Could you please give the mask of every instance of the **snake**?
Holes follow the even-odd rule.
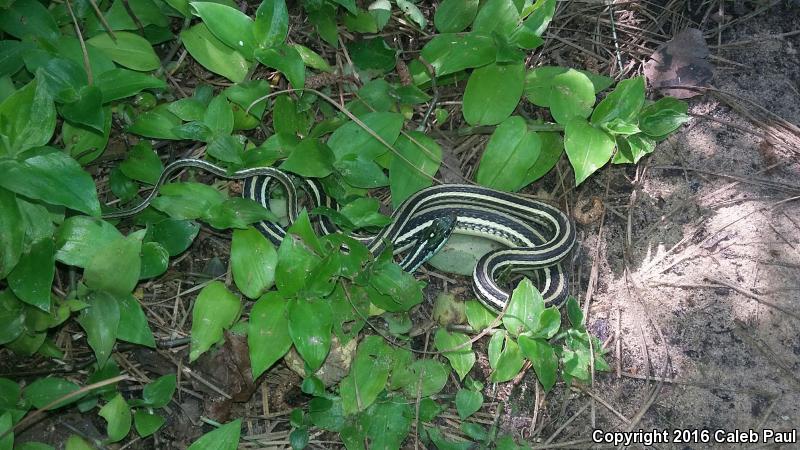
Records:
[[[561,262],[569,253],[576,243],[576,232],[571,220],[559,209],[547,203],[522,196],[481,186],[462,184],[439,184],[419,190],[401,203],[391,215],[391,222],[375,234],[349,234],[352,238],[365,245],[373,255],[379,255],[391,244],[394,254],[407,253],[400,266],[411,273],[442,248],[452,233],[470,235],[492,240],[505,246],[487,253],[479,258],[472,275],[473,289],[480,303],[496,313],[505,310],[511,295],[497,283],[498,273],[506,269],[515,272],[535,272],[538,287],[545,303],[560,306],[568,296],[568,284]],[[177,160],[167,165],[149,193],[141,202],[127,209],[105,213],[104,219],[118,219],[132,216],[144,210],[157,195],[160,188],[179,171],[187,168],[200,169],[220,178],[244,181],[242,195],[269,209],[271,190],[277,183],[286,195],[287,213],[290,223],[298,217],[300,206],[294,177],[275,167],[253,167],[232,172],[205,160],[187,158]],[[300,178],[301,189],[307,193],[313,208],[322,207],[338,210],[338,203],[325,193],[318,179]],[[253,225],[277,247],[284,238],[288,230],[280,224],[261,220]],[[329,217],[320,214],[316,224],[323,235],[342,232]]]

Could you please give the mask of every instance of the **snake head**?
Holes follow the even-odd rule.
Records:
[[[457,218],[454,214],[434,219],[429,226],[417,234],[415,242],[410,251],[399,265],[407,272],[413,272],[420,266],[438,252],[445,244],[454,230],[457,223]]]

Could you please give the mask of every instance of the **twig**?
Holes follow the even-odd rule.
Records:
[[[93,74],[89,58],[88,52],[79,24],[72,8],[70,0],[65,0],[66,5],[74,26],[81,47],[83,58],[84,67],[87,74],[88,85],[91,86],[93,85]]]

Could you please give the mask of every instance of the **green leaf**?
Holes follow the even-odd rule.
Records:
[[[244,144],[239,136],[223,135],[219,135],[211,139],[206,150],[209,155],[219,160],[238,165],[243,163]],[[233,120],[232,119],[231,124],[233,128]]]
[[[458,375],[460,380],[464,379],[476,362],[476,358],[475,354],[472,350],[472,345],[468,336],[462,333],[451,333],[441,328],[436,331],[434,342],[438,351],[442,352]],[[447,349],[459,348],[453,351],[447,351]]]
[[[285,44],[281,44],[265,49],[257,49],[255,53],[256,59],[265,66],[276,69],[286,76],[292,88],[301,89],[304,87],[305,79],[305,66],[301,57],[297,50],[293,47]]]
[[[0,279],[6,277],[14,268],[18,263],[22,255],[24,247],[25,223],[16,198],[15,194],[5,189],[0,188],[0,230],[4,230],[0,234]]]
[[[618,136],[616,142],[618,150],[614,156],[613,164],[636,163],[644,156],[653,152],[656,146],[656,142],[644,133],[640,133],[628,136]]]
[[[4,173],[0,180],[0,186],[33,199],[44,201],[51,204],[60,205],[94,216],[100,216],[100,207],[94,182],[90,175],[82,169],[76,161],[62,152],[52,151],[52,152],[31,157],[22,161],[12,160],[0,160],[0,173]]]
[[[132,179],[144,182],[150,184],[155,184],[163,171],[164,167],[157,154],[149,143],[145,142],[141,142],[131,148],[126,158],[119,166],[123,174]]]
[[[250,64],[241,53],[227,46],[213,35],[206,25],[201,23],[183,31],[180,36],[183,43],[190,55],[199,63],[210,71],[223,76],[236,83],[243,81],[250,69]]]
[[[267,101],[262,99],[265,95],[269,94],[270,90],[269,83],[265,80],[250,80],[232,86],[225,89],[224,93],[231,102],[243,109],[250,108],[250,115],[254,117],[261,117],[266,109],[267,105]],[[201,104],[201,110],[205,109]]]
[[[250,313],[248,336],[248,342],[253,378],[257,378],[273,365],[277,361],[284,356],[291,347],[292,343],[288,328],[288,319],[286,313],[286,300],[277,292],[268,292],[256,301]]]
[[[230,263],[235,283],[238,289],[249,298],[254,299],[259,297],[267,291],[274,284],[275,272],[277,261],[277,253],[272,243],[265,238],[261,233],[254,228],[250,227],[244,230],[235,230],[232,237]]]
[[[165,424],[166,419],[160,415],[151,413],[141,410],[137,410],[134,414],[133,419],[136,430],[140,437],[145,438],[153,434]]]
[[[102,92],[95,86],[83,86],[79,92],[79,97],[77,101],[62,105],[60,109],[60,113],[64,119],[68,120],[74,124],[84,125],[99,132],[103,132],[105,120],[105,111],[102,107]]]
[[[394,155],[389,166],[389,182],[393,208],[397,208],[402,202],[414,193],[424,188],[431,186],[433,177],[438,170],[442,159],[442,149],[434,140],[423,133],[418,131],[411,131],[398,137],[394,146],[399,155]]]
[[[13,75],[24,66],[23,54],[31,48],[31,44],[15,40],[2,40],[0,43],[0,76]]]
[[[269,48],[284,42],[288,33],[288,22],[289,20],[287,6],[285,0],[264,0],[256,11],[253,31],[256,43],[260,48]]]
[[[545,340],[540,338],[534,339],[524,336],[520,336],[519,343],[521,349],[526,358],[530,360],[539,381],[542,385],[545,393],[549,392],[556,382],[558,365],[558,359],[552,346]]]
[[[645,83],[643,75],[633,78],[620,81],[615,89],[604,98],[597,106],[591,116],[591,123],[594,125],[599,125],[610,122],[615,119],[619,119],[625,122],[631,122],[635,123],[635,119],[644,105],[645,97]]]
[[[168,266],[169,260],[169,254],[165,248],[158,242],[143,242],[140,255],[141,259],[139,278],[140,280],[157,277],[165,272]]]
[[[458,414],[461,419],[465,420],[480,409],[484,400],[483,395],[479,392],[460,388],[456,395],[455,403]]]
[[[338,128],[328,139],[327,144],[332,150],[337,160],[341,160],[347,155],[359,155],[370,161],[388,151],[388,148],[370,134],[358,124],[351,121]],[[397,140],[403,125],[403,116],[397,113],[385,112],[374,112],[363,115],[359,118],[366,126],[391,146]]]
[[[401,448],[403,442],[409,434],[414,415],[414,410],[411,405],[400,397],[389,397],[387,400],[374,404],[361,416],[360,425],[365,428],[368,448],[377,449],[396,449]]]
[[[439,77],[466,69],[484,66],[494,61],[496,52],[494,40],[490,37],[472,33],[464,34],[439,34],[429,41],[422,49],[421,55],[435,70],[435,75]]]
[[[288,332],[296,349],[301,356],[312,373],[316,371],[322,364],[327,356],[330,349],[332,322],[329,305],[321,300],[313,300],[297,299],[288,305]]]
[[[279,291],[287,297],[293,296],[308,283],[307,276],[319,263],[321,258],[312,251],[296,236],[288,233],[281,243],[278,250],[278,261],[275,274],[276,285]]]
[[[476,33],[488,36],[495,32],[502,36],[508,36],[516,27],[519,17],[519,12],[513,0],[485,0],[482,4],[475,18],[472,29]]]
[[[349,154],[334,162],[334,167],[340,176],[349,184],[354,187],[367,189],[380,187],[388,185],[389,181],[380,166],[362,156]]]
[[[195,360],[223,338],[223,330],[231,327],[239,317],[241,310],[241,303],[239,298],[228,290],[223,283],[215,280],[202,289],[195,303],[192,315],[190,362]]]
[[[212,206],[209,210],[204,213],[202,219],[215,228],[221,229],[234,228],[244,228],[253,223],[263,221],[277,221],[277,217],[259,203],[249,198],[228,198],[223,203]]]
[[[62,123],[62,128],[64,147],[68,154],[77,160],[80,164],[85,165],[93,161],[104,152],[109,138],[111,128],[112,116],[111,106],[103,107],[103,115],[104,119],[102,132],[83,126],[77,125],[73,125],[66,121]]]
[[[104,366],[112,351],[117,338],[118,327],[120,320],[120,311],[117,299],[107,292],[95,291],[83,299],[89,306],[81,310],[78,321],[86,332],[88,342],[94,352],[99,367]]]
[[[559,310],[555,306],[551,306],[542,311],[533,327],[529,329],[531,338],[539,338],[550,339],[559,331],[561,324],[561,316]]]
[[[422,293],[422,284],[418,282],[412,275],[402,270],[399,265],[390,260],[378,262],[373,266],[369,284],[376,290],[382,294],[390,297],[393,301],[389,303],[384,302],[378,306],[387,311],[392,312],[408,311],[412,307],[422,302],[423,298]]]
[[[131,410],[127,403],[121,394],[117,393],[110,401],[99,410],[98,415],[104,418],[107,423],[107,431],[109,442],[116,442],[121,440],[127,436],[130,431],[132,419]]]
[[[586,118],[591,114],[595,101],[595,89],[590,78],[583,72],[573,69],[549,66],[542,66],[531,71],[526,75],[525,84],[525,94],[529,101],[539,106],[549,107],[554,118],[559,123],[564,124],[573,118]]]
[[[122,238],[121,233],[112,225],[104,220],[83,216],[74,216],[66,219],[56,232],[56,259],[63,263],[80,267],[87,267],[95,256],[97,249],[105,247]]]
[[[374,19],[378,30],[382,30],[388,22],[388,21],[391,16],[391,3],[387,0],[374,0],[368,7],[368,12]]]
[[[41,409],[53,402],[80,389],[80,387],[68,380],[56,377],[47,377],[45,378],[40,378],[27,385],[23,391],[23,398],[28,401],[37,409]],[[85,395],[85,393],[76,396],[68,400],[59,402],[48,408],[48,411],[56,409],[75,402]]]
[[[290,44],[297,51],[305,65],[314,69],[325,72],[332,72],[333,70],[326,60],[317,53],[305,46],[298,44]]]
[[[554,132],[538,132],[541,143],[539,156],[536,161],[528,170],[525,175],[523,185],[527,185],[539,179],[548,173],[556,164],[560,159],[564,151],[564,147],[563,140],[560,133]]]
[[[301,141],[299,145],[293,149],[288,158],[281,164],[280,169],[288,171],[306,177],[322,178],[331,174],[333,170],[334,157],[333,152],[329,146],[312,137],[307,137]]]
[[[241,420],[237,419],[222,426],[204,435],[187,448],[189,450],[236,450],[239,444],[241,429]]]
[[[14,156],[25,150],[45,145],[51,140],[56,124],[56,112],[52,97],[44,86],[38,85],[35,80],[15,92],[4,100],[0,105],[0,138],[3,134],[8,140],[8,148],[0,140],[0,156],[6,153],[10,156]]]
[[[224,95],[218,95],[211,100],[204,114],[203,121],[216,136],[229,135],[233,130],[233,113],[230,105]]]
[[[40,38],[46,41],[55,42],[61,35],[57,24],[46,7],[36,0],[19,0],[17,1],[3,4],[4,13],[0,17],[0,28],[6,33],[17,38],[21,39],[29,37],[34,38]]]
[[[615,147],[615,142],[613,138],[603,131],[595,128],[584,120],[573,120],[566,124],[565,129],[564,147],[575,173],[576,186],[578,185],[610,160]]]
[[[182,98],[168,104],[167,106],[167,110],[179,118],[184,121],[202,121],[206,111],[207,105],[192,96],[187,98]],[[238,84],[231,87],[230,89],[236,86],[241,86]]]
[[[127,129],[127,131],[147,137],[158,139],[169,139],[176,140],[182,137],[174,132],[175,128],[181,125],[181,120],[169,111],[169,105],[163,103],[152,110],[143,113],[136,117],[135,121]]]
[[[396,0],[396,3],[406,16],[414,22],[418,24],[420,28],[424,29],[427,25],[427,21],[422,13],[417,6],[413,3],[407,0]]]
[[[508,381],[514,378],[520,371],[524,363],[524,360],[517,343],[512,339],[506,335],[501,333],[497,333],[492,337],[492,341],[498,340],[505,345],[495,357],[495,364],[491,366],[494,370],[490,376],[490,381],[498,383]],[[490,355],[490,362],[493,358]]]
[[[476,175],[476,180],[479,184],[496,189],[513,192],[522,188],[528,168],[532,167],[540,154],[541,140],[536,132],[528,131],[526,122],[521,116],[512,116],[502,122],[495,130],[491,137],[481,158]]]
[[[492,312],[479,302],[475,300],[466,301],[465,310],[468,322],[471,328],[476,331],[481,331],[484,329],[489,327],[495,320],[495,316]]]
[[[371,39],[364,39],[348,43],[347,48],[356,67],[362,70],[368,70],[375,71],[380,74],[386,73],[394,69],[396,62],[396,50],[387,44],[383,38],[378,37]]]
[[[379,210],[381,205],[378,199],[363,197],[355,200],[342,207],[340,211],[343,216],[352,224],[355,229],[359,229],[367,227],[382,227],[391,223],[391,218],[380,213]]]
[[[161,66],[160,61],[149,42],[144,38],[134,33],[123,31],[117,31],[115,34],[116,40],[112,39],[107,33],[101,33],[87,40],[86,43],[100,50],[121,66],[140,71],[149,71],[157,69]]]
[[[138,282],[141,262],[139,255],[145,230],[141,230],[121,239],[115,240],[95,249],[95,254],[89,261],[85,268],[84,276],[86,284],[93,289],[102,290],[121,296],[130,293]]]
[[[584,329],[584,316],[582,311],[578,302],[574,297],[570,296],[567,300],[566,308],[568,317],[571,324],[573,328],[580,329]]]
[[[539,292],[529,279],[524,278],[513,291],[505,314],[502,320],[505,327],[512,336],[516,336],[528,330],[535,330],[540,316],[545,308],[543,298]]]
[[[15,450],[55,450],[55,448],[49,445],[41,443],[35,442],[25,442],[15,447]]]
[[[80,64],[72,60],[64,58],[52,58],[37,70],[37,78],[42,85],[47,88],[53,98],[60,103],[70,103],[78,100],[80,89],[87,86],[88,80],[85,70]]]
[[[432,443],[440,450],[468,450],[474,447],[474,443],[472,442],[460,440],[456,442],[451,441],[446,439],[438,428],[428,427],[424,427],[425,430]]]
[[[434,16],[434,24],[437,30],[441,33],[456,33],[465,30],[473,21],[478,11],[479,0],[443,0],[436,10]]]
[[[323,4],[318,7],[306,9],[309,20],[315,27],[318,33],[323,40],[335,48],[338,48],[338,35],[336,19],[336,11],[334,6],[329,4]]]
[[[142,390],[143,404],[151,408],[163,408],[170,402],[176,390],[177,382],[176,374],[166,374],[149,383]]]
[[[197,223],[185,220],[168,219],[154,224],[150,225],[148,229],[147,239],[157,242],[164,248],[171,257],[179,255],[189,247],[198,233],[200,227]]]
[[[10,412],[5,412],[2,414],[0,414],[0,437],[0,450],[12,450],[13,446],[14,437],[14,433],[11,432],[12,428],[12,416]]]
[[[25,322],[26,316],[24,304],[16,298],[12,292],[6,289],[0,292],[0,321],[3,325],[0,329],[0,344],[6,344],[13,341],[19,337],[26,329]],[[1,402],[0,407],[4,407]]]
[[[121,295],[116,298],[120,313],[120,318],[116,337],[120,340],[153,348],[157,347],[146,317],[138,300],[130,294],[126,295]]]
[[[688,111],[688,103],[671,97],[665,97],[643,108],[639,116],[639,128],[646,134],[651,137],[658,139],[667,135],[678,129],[681,125],[689,120]]]
[[[190,2],[196,13],[203,20],[210,32],[228,47],[235,49],[247,57],[251,57],[256,46],[254,35],[254,24],[252,19],[242,12],[230,6],[213,2]]]
[[[340,382],[340,391],[344,413],[350,415],[366,409],[375,401],[379,393],[384,390],[389,376],[389,372],[392,365],[392,349],[378,336],[372,335],[364,338],[359,346],[349,374]]]
[[[524,63],[506,65],[492,64],[476,69],[469,78],[464,94],[463,111],[465,120],[471,125],[496,125],[509,117],[516,107],[522,94],[525,74]]]
[[[76,435],[70,435],[67,440],[65,450],[95,450],[95,448],[89,444],[80,437]]]
[[[21,256],[17,265],[8,275],[7,281],[9,286],[19,299],[44,311],[49,311],[51,300],[50,292],[54,276],[55,266],[55,251],[53,239],[45,238],[32,244],[29,250]]]
[[[556,0],[537,0],[530,8],[528,17],[522,24],[537,36],[541,36],[544,32],[551,21],[555,12]]]
[[[208,185],[194,182],[178,182],[163,185],[160,190],[160,196],[154,199],[151,204],[155,208],[167,214],[173,218],[180,219],[194,219],[205,216],[209,209],[224,202],[226,199],[225,195]]]

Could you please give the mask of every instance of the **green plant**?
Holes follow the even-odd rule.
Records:
[[[53,338],[67,322],[81,327],[96,358],[82,389],[75,379],[53,376],[22,384],[0,378],[0,450],[13,448],[13,429],[33,408],[95,410],[107,423],[107,443],[125,440],[132,428],[145,438],[164,425],[159,413],[177,388],[174,375],[144,384],[141,398],[124,396],[115,388],[120,371],[112,355],[118,340],[150,348],[157,344],[135,291],[140,282],[163,276],[173,258],[188,250],[204,224],[221,231],[232,230],[230,268],[234,285],[209,280],[198,295],[192,313],[190,362],[214,348],[230,328],[247,332],[254,378],[263,374],[293,346],[306,364],[305,393],[313,397],[306,410],[291,414],[291,443],[298,449],[307,444],[309,426],[337,432],[348,448],[399,446],[415,424],[420,437],[442,448],[467,446],[446,440],[433,421],[452,398],[442,393],[451,367],[463,383],[454,400],[465,434],[483,445],[515,449],[513,441],[467,420],[482,404],[481,384],[467,375],[476,360],[470,335],[440,327],[433,335],[434,354],[412,352],[409,310],[422,301],[422,284],[400,270],[387,252],[375,257],[346,235],[316,236],[305,212],[277,250],[250,224],[279,217],[250,200],[228,197],[227,186],[188,181],[168,183],[150,206],[130,223],[117,224],[99,218],[107,208],[136,203],[161,174],[164,143],[203,142],[205,157],[232,170],[272,164],[300,176],[316,178],[344,207],[339,211],[317,209],[345,229],[376,229],[389,223],[368,189],[388,187],[393,207],[432,182],[442,163],[442,149],[426,130],[442,127],[454,111],[439,106],[440,91],[464,85],[461,113],[468,127],[453,131],[464,135],[490,127],[491,135],[479,160],[475,182],[501,190],[518,191],[546,175],[566,153],[578,185],[606,164],[636,163],[688,119],[686,103],[670,98],[647,102],[643,77],[622,80],[597,104],[597,96],[615,84],[613,79],[581,70],[547,66],[526,69],[525,56],[544,42],[542,36],[555,12],[556,0],[444,0],[432,15],[421,2],[376,0],[363,10],[352,0],[304,0],[291,14],[306,17],[325,45],[289,36],[292,17],[284,0],[265,0],[253,11],[242,12],[233,1],[133,0],[121,1],[43,3],[36,0],[0,1],[0,313],[0,345],[20,357],[65,357]],[[500,321],[474,300],[465,304],[466,319],[476,334],[490,326],[489,357],[492,383],[517,377],[527,358],[547,393],[560,377],[567,383],[589,382],[591,370],[607,370],[598,341],[589,335],[576,300],[567,302],[568,325],[555,308],[546,308],[530,282],[522,282]],[[379,315],[393,336],[368,335],[359,343],[348,376],[327,388],[314,374],[324,362],[333,339],[345,346]],[[436,31],[408,64],[408,75],[393,76],[406,59],[378,33],[395,20],[422,33],[431,18]],[[174,77],[187,71],[181,48],[198,64],[231,82],[219,90],[202,81],[188,91]],[[232,420],[198,441],[190,448],[236,448],[241,422]],[[513,114],[523,100],[539,107],[537,120]],[[330,98],[336,82],[353,95],[342,105]],[[336,71],[325,54],[345,52],[348,63]],[[66,443],[68,449],[91,448],[76,435]],[[115,153],[110,141],[138,141]],[[347,42],[340,37],[339,26],[358,36]],[[254,76],[268,70],[280,75],[269,81]],[[291,88],[274,91],[283,78]]]

